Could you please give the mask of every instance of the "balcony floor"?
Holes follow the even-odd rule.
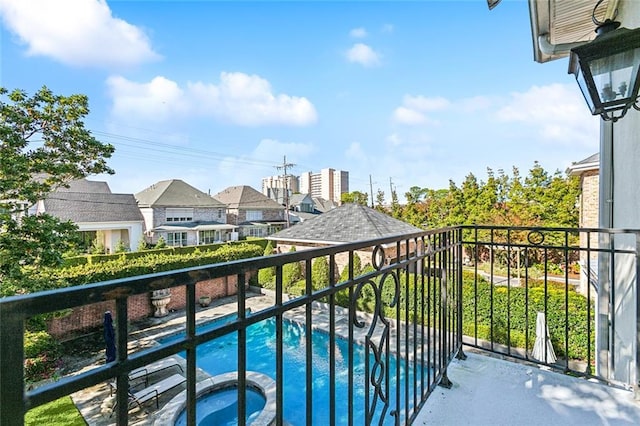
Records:
[[[634,401],[633,392],[604,385],[600,383],[541,369],[535,366],[503,360],[481,354],[467,352],[467,361],[454,360],[447,374],[453,385],[452,389],[437,388],[419,413],[414,425],[546,425],[640,425],[640,401]]]

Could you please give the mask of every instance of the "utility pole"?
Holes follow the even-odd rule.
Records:
[[[289,212],[289,204],[288,181],[288,176],[287,169],[296,166],[292,163],[287,163],[286,158],[286,154],[283,158],[283,161],[282,165],[276,166],[277,170],[283,170],[285,175],[282,175],[284,182],[283,184],[284,188],[283,200],[285,205],[285,217],[287,225],[287,229],[290,225],[289,216],[288,210]]]
[[[374,201],[373,188],[372,177],[370,173],[369,177],[370,183],[371,202],[371,207],[374,208]]]

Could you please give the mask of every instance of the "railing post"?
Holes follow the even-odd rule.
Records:
[[[636,297],[636,331],[635,354],[635,366],[634,391],[634,396],[636,400],[640,400],[640,288],[638,288],[638,281],[640,278],[640,232],[636,232],[635,235],[636,242],[635,253],[635,264],[636,268],[635,275],[635,286],[634,286]]]
[[[456,286],[457,296],[456,300],[457,314],[457,341],[458,351],[456,357],[461,360],[466,360],[467,357],[463,350],[463,274],[463,254],[464,256],[462,240],[463,242],[463,232],[462,228],[457,228],[457,250],[457,259],[456,266],[457,270],[456,277]]]
[[[5,366],[20,366],[20,368],[3,368],[0,377],[0,412],[0,425],[7,426],[20,425],[24,423],[25,408],[24,403],[24,378],[23,373],[24,343],[23,339],[24,331],[24,320],[21,315],[9,311],[0,305],[0,322],[2,329],[0,336],[0,363]]]

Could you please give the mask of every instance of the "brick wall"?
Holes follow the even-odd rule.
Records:
[[[105,311],[110,311],[115,314],[115,301],[111,300],[83,306],[72,309],[70,313],[59,318],[53,318],[48,323],[48,332],[55,337],[63,340],[90,332],[102,326]],[[196,299],[202,296],[210,296],[211,300],[237,294],[237,275],[202,281],[196,283]],[[130,323],[152,316],[155,310],[151,302],[151,292],[128,297],[128,316]],[[171,288],[171,300],[167,306],[168,310],[180,310],[186,308],[186,290],[183,286]],[[248,287],[249,277],[248,274],[245,282]]]

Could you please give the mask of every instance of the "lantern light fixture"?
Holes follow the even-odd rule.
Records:
[[[594,9],[593,20],[597,26],[596,30],[597,36],[593,41],[571,49],[569,65],[569,73],[574,74],[578,84],[593,115],[600,115],[603,120],[615,122],[624,116],[631,107],[640,111],[639,99],[640,81],[640,28],[634,29],[620,28],[620,23],[611,19],[600,21],[595,18],[595,11],[602,0],[599,0]]]

